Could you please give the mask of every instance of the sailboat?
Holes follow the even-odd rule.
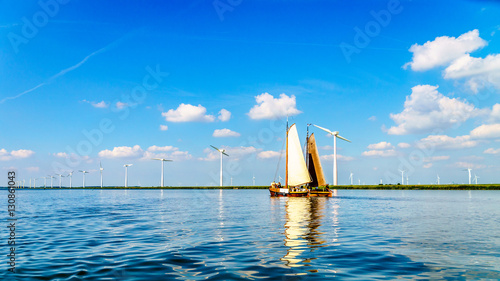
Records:
[[[311,198],[312,197],[332,197],[332,191],[328,188],[323,172],[318,151],[315,140],[314,133],[312,133],[311,136],[307,135],[307,161],[309,174],[310,174],[312,179],[308,186],[309,188]]]
[[[286,139],[286,165],[285,184],[282,188],[281,184],[277,185],[273,182],[269,188],[271,196],[286,197],[309,197],[309,190],[301,186],[311,182],[311,178],[306,165],[295,124],[294,124],[287,128]]]

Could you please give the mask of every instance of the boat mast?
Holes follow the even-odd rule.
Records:
[[[285,188],[288,188],[288,117],[287,115],[286,132],[286,166],[285,183]]]
[[[306,162],[306,166],[309,172],[309,151],[308,153],[309,147],[309,126],[312,124],[308,123],[310,124],[307,124],[307,128],[306,141],[306,152],[305,156]],[[309,185],[309,184],[310,183],[306,184]]]

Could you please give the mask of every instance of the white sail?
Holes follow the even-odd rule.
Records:
[[[295,124],[290,127],[288,134],[288,185],[293,187],[294,186],[299,186],[311,182],[311,179],[307,168],[302,150],[300,143],[299,138]]]

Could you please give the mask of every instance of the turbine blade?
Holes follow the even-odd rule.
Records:
[[[217,147],[210,145],[211,147],[220,152],[221,152]]]
[[[348,142],[352,142],[351,141],[345,138],[340,136],[341,135],[336,135],[336,137],[337,137]]]
[[[329,130],[325,128],[318,126],[314,124],[312,125],[330,134],[334,135],[333,132],[332,132]]]
[[[224,152],[220,152],[223,154],[227,156],[230,156]]]

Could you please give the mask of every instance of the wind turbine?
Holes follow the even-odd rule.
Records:
[[[32,178],[30,176],[30,190],[32,187]]]
[[[132,164],[126,164],[124,165],[125,169],[125,188],[129,187],[128,186],[128,167],[134,165]]]
[[[223,185],[223,155],[229,156],[230,155],[226,154],[224,149],[219,149],[214,146],[210,145],[211,147],[220,152],[220,184],[221,188]]]
[[[351,171],[350,173],[350,177],[349,175],[350,183],[352,186],[353,184],[353,175],[354,175]]]
[[[340,136],[338,131],[335,131],[333,132],[327,129],[313,124],[316,127],[328,133],[333,136],[334,150],[333,169],[334,186],[338,185],[337,174],[338,176],[337,167],[337,163],[336,144],[336,139],[338,138],[344,140],[348,142],[352,142],[347,139]]]
[[[85,174],[90,172],[82,170],[80,170],[78,171],[82,173],[83,173],[83,188],[85,188]]]
[[[164,163],[165,161],[169,161],[170,162],[174,160],[170,160],[161,158],[152,158],[153,160],[157,160],[161,161],[162,165],[161,166],[161,187],[164,187]]]
[[[36,179],[38,178],[34,178],[34,187],[32,188],[36,189]]]
[[[55,178],[55,177],[51,175],[47,176],[51,179],[51,188],[53,188],[53,178]]]
[[[474,173],[475,177],[474,178],[475,184],[478,184],[478,178],[481,178],[479,177],[475,174]]]
[[[409,185],[409,180],[408,173],[406,179],[406,184]]]
[[[46,181],[47,177],[43,177],[44,179],[44,190],[46,187]]]
[[[402,179],[401,184],[404,185],[404,174],[405,170],[399,170],[399,173],[400,171],[402,175]]]
[[[60,180],[59,181],[59,188],[61,188],[62,184],[62,177],[65,177],[61,174],[56,174],[59,175]]]
[[[253,186],[255,186],[255,176],[253,174],[253,179],[252,177],[253,182]]]
[[[471,173],[472,169],[470,168],[466,168],[468,169],[464,169],[464,171],[468,171],[469,177],[469,186],[471,183]]]
[[[72,177],[73,171],[69,172],[68,176],[70,177],[70,188],[72,188]]]
[[[101,184],[101,188],[103,188],[103,171],[104,169],[102,168],[101,161],[99,162],[100,164],[100,176]]]
[[[437,177],[437,184],[440,185],[440,178],[438,174]]]

